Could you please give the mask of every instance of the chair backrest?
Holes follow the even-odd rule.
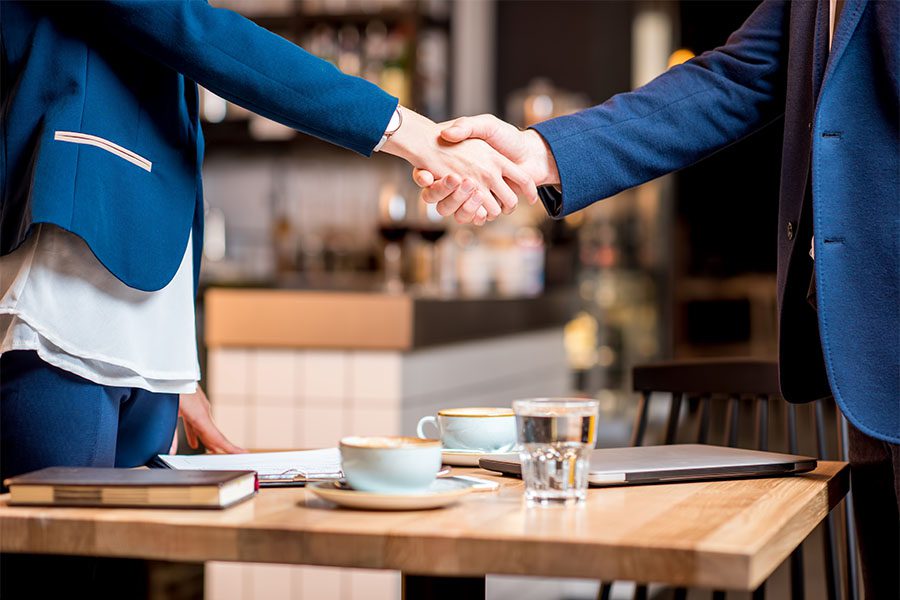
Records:
[[[779,394],[777,363],[758,359],[703,359],[686,361],[671,361],[635,366],[632,371],[633,389],[641,393],[631,443],[636,446],[644,444],[652,392],[670,393],[669,417],[666,422],[664,444],[676,443],[683,404],[688,404],[689,412],[696,414],[696,429],[692,441],[699,443],[720,443],[710,439],[710,420],[713,401],[724,398],[727,402],[723,437],[721,443],[736,447],[739,437],[740,409],[741,399],[750,396],[755,400],[756,415],[755,446],[759,449],[768,449],[769,427],[769,400]],[[794,442],[789,444],[791,452],[797,452],[795,415],[793,410],[788,409],[788,437]]]
[[[725,445],[735,447],[741,442],[753,441],[749,444],[760,450],[770,450],[770,437],[777,448],[795,454],[800,453],[798,430],[798,406],[784,401],[780,394],[777,362],[754,358],[707,359],[677,360],[635,366],[632,371],[633,389],[640,393],[630,445],[639,446],[646,442],[651,401],[655,392],[669,395],[668,415],[660,442],[669,444],[685,441]],[[830,398],[814,402],[814,453],[823,460],[833,456],[829,451],[829,430],[836,432],[836,458],[846,460],[846,425]],[[831,514],[825,523],[825,554],[826,588],[829,600],[836,600],[842,571],[837,555],[836,528]],[[853,600],[858,597],[855,537],[849,512],[845,512],[841,528],[846,556],[845,598]],[[802,554],[799,548],[791,558],[792,598],[803,598]],[[724,402],[724,415],[720,436],[713,424],[713,414]],[[742,415],[749,399],[752,405],[752,419],[743,418],[743,423],[752,422],[752,428],[741,429]],[[780,439],[770,426],[770,420],[784,422],[776,429],[784,434]],[[683,412],[694,422],[690,430],[682,422]],[[770,414],[770,406],[778,410],[774,418]],[[849,510],[849,500],[844,509]]]

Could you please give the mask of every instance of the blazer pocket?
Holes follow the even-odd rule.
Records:
[[[132,151],[101,137],[84,133],[67,131],[56,131],[54,135],[54,140],[58,141],[95,146],[119,157],[143,169],[149,173],[152,169],[152,162]]]

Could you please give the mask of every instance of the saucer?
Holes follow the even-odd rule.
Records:
[[[443,507],[454,503],[473,490],[473,485],[467,482],[448,478],[435,480],[429,488],[423,492],[411,494],[391,494],[356,491],[339,482],[321,482],[308,486],[309,490],[324,499],[346,508],[369,510],[419,510]]]
[[[494,455],[508,454],[516,450],[500,452],[488,452],[477,450],[456,449],[444,448],[442,451],[442,462],[447,465],[462,467],[479,467],[479,460],[483,457],[489,457]]]

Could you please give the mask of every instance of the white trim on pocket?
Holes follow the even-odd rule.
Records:
[[[149,172],[152,170],[152,162],[141,156],[123,147],[103,138],[93,135],[78,132],[64,131],[56,131],[54,135],[54,140],[72,143],[89,145],[97,147],[107,151]]]

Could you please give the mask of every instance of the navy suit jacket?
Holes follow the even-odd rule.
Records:
[[[550,214],[559,218],[618,192],[693,163],[737,141],[779,117],[784,116],[778,247],[779,361],[782,392],[789,401],[802,402],[833,395],[847,418],[865,434],[900,444],[900,263],[898,259],[900,172],[898,153],[898,76],[900,72],[900,9],[895,1],[847,0],[828,53],[828,2],[765,0],[725,45],[670,70],[640,89],[613,97],[603,105],[534,126],[551,147],[560,172],[562,194],[546,188],[540,191]],[[814,231],[817,312],[805,302],[813,267],[807,251]]]
[[[198,83],[226,99],[283,124],[368,156],[378,143],[398,101],[365,80],[345,75],[333,66],[233,12],[193,0],[87,1],[83,2],[2,2],[0,25],[0,129],[0,178],[0,253],[6,255],[22,243],[35,223],[52,223],[83,238],[101,262],[126,285],[147,291],[163,288],[174,275],[182,259],[193,226],[195,277],[199,268],[202,237],[201,167],[204,143],[198,117]]]

